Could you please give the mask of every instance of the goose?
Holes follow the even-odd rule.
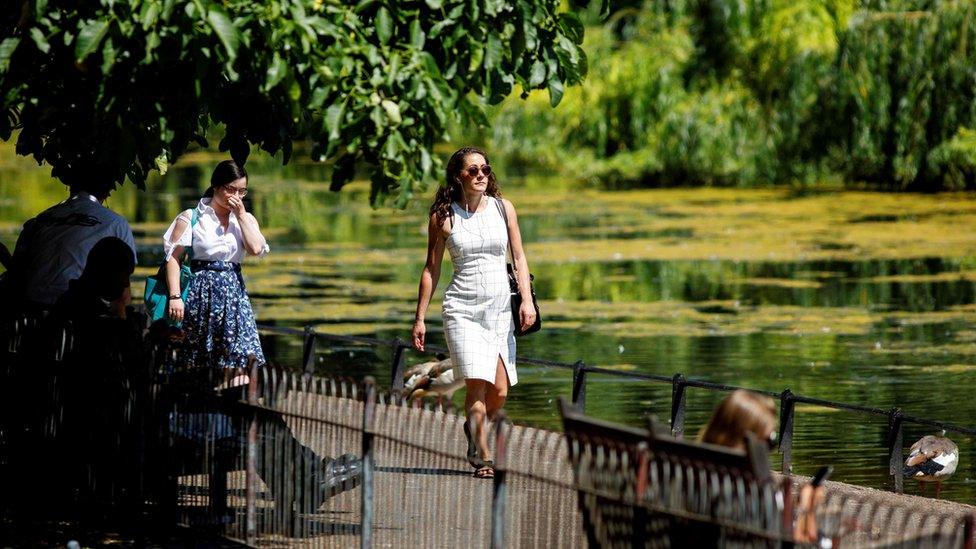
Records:
[[[465,385],[463,379],[455,379],[454,373],[450,360],[443,355],[437,355],[437,360],[415,365],[405,372],[404,394],[411,399],[436,396],[444,396],[450,399],[456,391]]]
[[[926,435],[913,444],[910,449],[910,453],[905,463],[904,476],[908,478],[913,478],[920,482],[923,496],[925,493],[926,483],[935,482],[937,487],[935,497],[938,498],[940,494],[942,481],[947,479],[956,471],[959,455],[958,446],[944,435],[946,431],[942,431],[941,435]]]

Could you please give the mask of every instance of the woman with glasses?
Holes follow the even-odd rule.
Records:
[[[265,363],[253,313],[241,274],[241,263],[245,255],[262,256],[268,253],[269,247],[254,216],[246,210],[243,200],[247,193],[247,172],[233,161],[227,160],[218,164],[211,177],[211,186],[195,208],[182,212],[174,221],[163,236],[169,299],[167,314],[174,322],[182,322],[184,338],[180,359],[185,367],[208,366],[221,369],[246,367],[252,359],[259,365]],[[180,264],[185,249],[189,255],[191,268],[195,275],[184,304],[181,298],[180,281]]]
[[[261,367],[265,362],[253,313],[241,274],[241,263],[245,255],[262,256],[268,253],[269,247],[254,216],[246,210],[243,200],[248,191],[247,172],[233,161],[227,160],[217,165],[211,178],[211,185],[195,209],[183,211],[164,234],[169,296],[168,316],[175,321],[182,321],[184,336],[181,352],[177,358],[183,368],[196,368],[211,376],[210,390],[217,385],[214,381],[224,380],[217,388],[222,392],[233,394],[236,387],[249,381],[244,369],[253,362]],[[350,453],[335,459],[321,456],[298,440],[280,416],[272,414],[258,421],[258,471],[281,506],[292,499],[300,513],[314,513],[328,497],[358,486],[361,476],[361,460]],[[243,436],[234,428],[243,419],[216,412],[183,414],[171,420],[171,429],[184,438],[210,440],[221,439],[235,441],[243,448]],[[188,253],[194,277],[184,304],[180,297],[180,261],[185,249]],[[286,465],[281,456],[285,456],[291,474],[284,478],[276,468]]]
[[[426,337],[425,316],[433,291],[437,284],[445,247],[449,251],[454,267],[454,273],[443,300],[444,331],[456,377],[465,379],[468,447],[468,458],[478,478],[493,478],[494,472],[487,442],[487,420],[492,420],[504,404],[510,386],[517,384],[515,363],[516,349],[510,291],[506,266],[506,255],[510,250],[524,296],[519,316],[523,329],[533,325],[536,315],[530,291],[527,260],[524,253],[515,209],[511,202],[502,199],[485,151],[468,146],[455,152],[446,166],[446,185],[440,188],[430,209],[427,259],[421,276],[413,336],[413,347],[423,351]]]

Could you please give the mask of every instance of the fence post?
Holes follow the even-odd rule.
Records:
[[[374,510],[373,505],[373,474],[374,470],[373,455],[373,422],[377,396],[375,379],[371,376],[366,376],[364,386],[364,404],[362,422],[362,485],[361,508],[361,549],[369,549],[372,545],[372,530]]]
[[[888,446],[889,444],[889,472],[894,478],[894,489],[896,493],[903,493],[903,446],[902,411],[897,407],[892,409],[889,413]]]
[[[580,360],[573,364],[573,375],[572,402],[581,412],[585,411],[586,389],[586,370],[584,361]]]
[[[314,330],[311,326],[307,326],[304,328],[303,357],[304,374],[306,378],[314,373],[315,367],[315,351],[316,339]]]
[[[401,391],[404,387],[404,382],[403,377],[405,356],[404,352],[408,345],[403,339],[398,337],[392,342],[393,350],[393,356],[391,370],[392,379],[391,380],[391,386],[394,391]]]
[[[257,453],[258,415],[255,407],[258,403],[258,377],[259,371],[256,361],[252,361],[252,365],[249,382],[247,389],[247,402],[251,407],[249,411],[250,420],[247,435],[246,474],[246,537],[247,545],[256,546],[257,520],[256,501],[257,483]]]
[[[504,411],[500,410],[496,417],[496,438],[492,509],[491,549],[504,549],[505,545],[505,518],[507,503],[507,493],[506,472],[508,423]]]
[[[672,379],[672,386],[671,426],[672,436],[683,439],[686,402],[685,398],[686,378],[680,373],[675,373]]]
[[[782,456],[782,473],[787,475],[792,474],[792,449],[794,429],[795,401],[794,395],[788,387],[781,393],[780,420],[780,439],[779,446]]]
[[[976,515],[969,514],[964,517],[964,549],[973,549],[974,545],[974,531],[976,531]]]

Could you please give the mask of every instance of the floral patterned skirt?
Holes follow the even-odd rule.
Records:
[[[266,363],[258,335],[253,311],[240,272],[239,264],[224,262],[194,262],[193,267],[195,275],[187,296],[183,325],[184,337],[181,356],[182,367],[247,368],[252,357],[259,366]]]

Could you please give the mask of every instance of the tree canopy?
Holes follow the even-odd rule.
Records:
[[[523,97],[532,89],[547,89],[551,106],[559,104],[565,87],[580,82],[586,72],[582,24],[574,12],[560,12],[560,0],[431,0],[419,1],[363,0],[354,3],[340,0],[151,0],[72,2],[65,0],[24,0],[18,8],[0,15],[0,140],[17,139],[16,151],[52,166],[52,175],[67,183],[96,180],[112,187],[128,180],[143,188],[151,170],[163,171],[194,143],[205,146],[208,129],[218,125],[224,131],[218,147],[245,162],[252,144],[289,161],[294,140],[308,139],[313,160],[332,163],[332,187],[338,190],[356,174],[357,165],[369,167],[374,205],[390,197],[399,206],[438,174],[439,160],[430,152],[452,124],[486,124],[483,103],[496,104],[519,87]]]

